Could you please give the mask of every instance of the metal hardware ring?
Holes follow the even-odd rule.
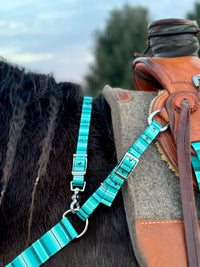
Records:
[[[162,110],[157,110],[153,112],[149,115],[147,121],[148,119],[148,121],[149,126],[152,122],[152,120],[155,115],[161,111]],[[162,132],[166,130],[169,126],[169,123],[167,124],[161,128],[160,132]]]
[[[86,221],[84,222],[86,222],[84,230],[83,229],[82,233],[75,237],[77,239],[83,236],[86,232],[88,228],[89,222],[88,218],[86,218]],[[75,211],[78,211],[79,209],[72,210],[70,209],[65,212],[64,213],[62,217],[64,218],[65,217],[70,213],[75,214],[74,210]]]

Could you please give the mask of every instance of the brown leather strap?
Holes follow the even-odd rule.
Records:
[[[177,135],[177,143],[178,161],[178,165],[180,180],[180,184],[182,204],[184,221],[185,233],[187,249],[188,261],[190,267],[200,267],[200,243],[198,225],[195,202],[194,197],[192,180],[191,159],[190,131],[190,102],[184,99],[181,103],[181,108],[179,121]]]
[[[190,103],[190,139],[191,143],[200,141],[200,92],[190,92],[182,91],[176,92],[170,95],[165,91],[160,95],[153,101],[151,112],[158,110],[162,110],[159,114],[156,119],[161,125],[166,125],[164,124],[170,123],[170,129],[169,129],[158,136],[158,140],[163,152],[164,152],[167,157],[167,161],[172,169],[177,173],[178,173],[177,147],[176,143],[177,137],[177,131],[180,114],[181,107],[181,103],[183,99],[187,99]],[[193,180],[193,184],[197,190],[198,189],[198,185],[195,173],[192,171]],[[192,148],[192,153],[195,153],[193,149]]]

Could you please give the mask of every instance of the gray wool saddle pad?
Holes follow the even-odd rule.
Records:
[[[125,184],[122,189],[124,203],[128,226],[135,254],[140,265],[141,266],[147,266],[138,246],[135,225],[136,220],[152,220],[175,219],[182,219],[182,213],[180,193],[179,180],[172,170],[169,169],[167,163],[163,161],[154,141],[144,153],[134,171]],[[153,98],[158,94],[154,92],[146,92],[132,91],[133,99],[128,102],[120,102],[111,87],[107,86],[103,90],[103,94],[111,109],[112,121],[118,161],[122,158],[125,153],[141,134],[148,125],[147,120],[149,113],[149,107]],[[195,192],[196,203],[199,217],[200,217],[200,196],[199,192]]]

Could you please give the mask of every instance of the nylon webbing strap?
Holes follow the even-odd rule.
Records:
[[[157,121],[153,121],[142,134],[128,151],[123,158],[116,168],[112,171],[101,185],[93,194],[83,205],[77,213],[77,214],[83,221],[90,216],[97,207],[101,203],[108,206],[111,206],[113,201],[115,198],[119,190],[124,182],[129,176],[137,164],[140,157],[152,141],[153,141],[160,131],[162,127]]]
[[[160,124],[155,121],[153,121],[142,134],[128,151],[125,155],[121,161],[104,181],[101,185],[87,201],[83,205],[80,210],[76,213],[82,220],[86,220],[98,206],[101,202],[102,203],[110,207],[119,190],[124,182],[129,176],[134,169],[137,164],[140,157],[149,145],[155,138],[159,133],[162,127]],[[38,267],[44,263],[75,238],[79,237],[76,231],[68,219],[65,216],[60,222],[53,227],[38,240],[18,256],[10,263],[5,267]]]
[[[83,101],[81,118],[80,123],[78,139],[77,146],[76,154],[73,155],[73,165],[72,170],[73,180],[71,183],[71,189],[74,190],[72,189],[79,186],[80,190],[84,190],[85,187],[84,176],[86,172],[87,166],[87,150],[89,134],[91,116],[92,104],[92,98],[90,97],[84,97]]]
[[[193,155],[192,153],[191,157],[191,160],[192,164],[196,177],[198,183],[199,189],[200,191],[200,142],[195,142],[197,143],[193,143],[191,144],[197,154],[198,155]]]
[[[54,255],[64,247],[75,238],[79,235],[77,233],[76,231],[70,222],[65,216],[60,222],[53,227],[39,239],[35,242],[28,248],[15,258],[12,262],[5,266],[8,267],[37,267],[41,265],[47,261],[48,259]]]

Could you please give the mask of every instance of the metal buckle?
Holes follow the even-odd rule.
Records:
[[[86,174],[87,164],[87,154],[73,154],[73,167],[72,172],[71,172],[73,176],[76,175],[85,175]],[[81,171],[75,171],[74,168],[74,164],[77,156],[78,157],[79,156],[80,157],[85,157],[85,170],[80,172]]]
[[[76,191],[78,188],[80,192],[83,192],[84,191],[86,186],[86,182],[84,181],[82,189],[80,185],[80,188],[79,186],[75,186],[74,188],[73,181],[71,181],[70,184],[70,190],[72,191]]]
[[[139,159],[138,159],[134,156],[131,154],[127,152],[122,159],[115,170],[114,173],[116,175],[123,179],[124,181],[128,179],[128,178],[131,174],[137,165],[139,161]],[[124,160],[127,156],[131,159],[128,160],[133,161],[133,159],[136,163],[133,168],[130,172],[127,177],[123,176],[122,174],[117,172]]]
[[[196,87],[199,87],[200,85],[199,81],[200,79],[200,74],[196,75],[192,77],[194,83]]]

